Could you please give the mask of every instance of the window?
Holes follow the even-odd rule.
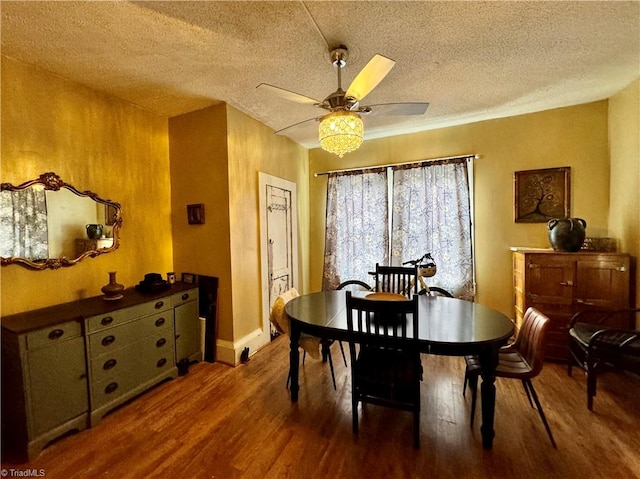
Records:
[[[472,246],[472,215],[469,174],[470,157],[458,159],[426,162],[375,169],[329,174],[327,197],[327,221],[323,289],[334,289],[340,282],[350,279],[357,279],[372,283],[368,272],[373,270],[376,263],[398,265],[429,252],[437,263],[438,273],[426,282],[453,292],[455,296],[472,300],[474,295],[474,282]]]
[[[32,187],[15,191],[3,191],[0,197],[0,257],[21,257],[33,260],[39,260],[48,258],[49,249],[48,240],[47,209],[45,190]]]
[[[388,201],[387,168],[330,174],[328,179],[327,198],[327,211],[325,241],[325,254],[323,278],[323,289],[328,290],[334,289],[343,281],[349,279],[360,279],[367,282],[369,271],[373,270],[377,262],[387,264],[389,257]]]

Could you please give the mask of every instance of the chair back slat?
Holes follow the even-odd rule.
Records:
[[[375,280],[375,290],[378,292],[390,292],[410,296],[418,293],[418,267],[382,266],[376,263]]]
[[[375,344],[388,346],[415,341],[416,345],[418,341],[418,296],[403,301],[370,299],[352,296],[351,292],[347,291],[347,322],[349,331],[354,333],[358,338],[357,342],[368,344]],[[388,339],[399,340],[394,342]]]

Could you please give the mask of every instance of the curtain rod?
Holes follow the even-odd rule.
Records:
[[[479,159],[479,154],[468,154],[466,155],[460,155],[448,157],[437,158],[415,161],[400,163],[396,163],[380,165],[375,165],[371,166],[337,170],[332,170],[324,172],[314,173],[314,178],[322,175],[327,175],[333,173],[338,173],[356,171],[379,168],[384,168],[388,167],[409,165],[413,164],[417,164],[434,161],[440,161],[467,158]]]

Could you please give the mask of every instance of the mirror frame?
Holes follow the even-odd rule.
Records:
[[[16,191],[25,189],[35,185],[42,185],[45,190],[57,191],[64,188],[81,197],[87,197],[98,203],[110,206],[115,209],[114,222],[112,230],[112,234],[114,241],[111,247],[87,251],[83,253],[78,257],[74,259],[69,259],[65,257],[59,258],[49,258],[45,260],[31,260],[26,258],[16,257],[0,257],[0,264],[4,266],[12,264],[18,264],[34,270],[55,269],[62,267],[72,266],[78,263],[86,257],[94,257],[114,251],[118,248],[120,243],[119,232],[122,225],[121,207],[119,203],[100,198],[97,194],[90,191],[80,191],[73,186],[63,181],[58,175],[53,172],[46,172],[36,179],[28,181],[17,186],[10,183],[0,183],[0,191]]]

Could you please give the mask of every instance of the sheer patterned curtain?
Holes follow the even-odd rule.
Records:
[[[437,275],[427,280],[427,284],[441,287],[464,299],[473,300],[474,295],[472,242],[469,183],[466,159],[427,162],[415,165],[393,167],[392,258],[392,264],[399,264],[403,261],[417,258],[425,253],[430,252],[437,265]]]
[[[389,256],[387,169],[381,168],[353,172],[331,173],[328,178],[325,245],[323,280],[323,290],[333,290],[343,281],[354,279],[370,282],[368,272],[373,270],[376,263],[387,264]]]
[[[47,212],[45,191],[31,187],[23,190],[5,191],[0,194],[0,257],[21,257],[33,260],[46,259],[48,255],[48,239]]]

